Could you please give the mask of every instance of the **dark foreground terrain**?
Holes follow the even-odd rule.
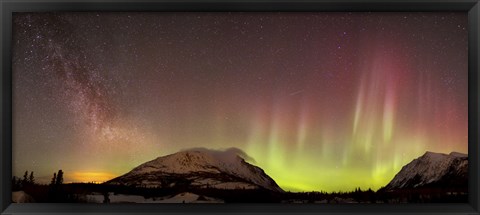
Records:
[[[452,189],[434,188],[406,189],[394,191],[387,191],[381,190],[376,192],[371,190],[363,190],[357,189],[351,192],[336,192],[332,193],[320,192],[277,192],[265,189],[237,189],[197,188],[191,189],[186,187],[164,188],[153,188],[87,183],[77,183],[73,184],[63,184],[55,186],[49,185],[40,185],[36,184],[27,186],[20,190],[14,190],[13,195],[13,202],[63,203],[65,202],[74,203],[142,203],[146,202],[155,203],[322,203],[326,204],[347,203],[463,203],[468,201],[467,189]]]

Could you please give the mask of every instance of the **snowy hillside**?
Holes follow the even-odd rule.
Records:
[[[283,190],[260,168],[246,162],[240,155],[228,150],[224,152],[204,149],[192,149],[161,157],[145,163],[135,168],[126,174],[105,183],[110,184],[129,185],[151,187],[183,187],[187,186],[205,188],[240,189],[254,189],[263,188],[275,191],[283,192]]]
[[[12,202],[15,203],[31,203],[36,201],[28,194],[23,191],[15,191],[13,192],[12,193]]]
[[[466,154],[455,152],[448,154],[430,152],[426,152],[425,154],[406,165],[402,169],[384,189],[389,190],[408,188],[427,187],[459,187],[466,186],[468,178],[468,158]]]

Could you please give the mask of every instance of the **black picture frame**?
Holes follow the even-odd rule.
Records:
[[[0,157],[0,210],[1,214],[107,214],[253,214],[320,214],[324,213],[334,214],[379,213],[406,214],[480,214],[479,203],[479,163],[480,159],[478,146],[479,134],[479,116],[478,96],[480,91],[478,74],[480,57],[479,53],[480,5],[478,0],[347,0],[274,0],[233,0],[229,1],[213,0],[144,0],[140,1],[130,0],[89,0],[85,1],[31,0],[0,0],[0,24],[1,52],[0,64],[2,69],[1,78],[1,127],[0,134],[1,138]],[[352,12],[356,11],[387,12],[440,11],[461,11],[468,12],[468,88],[469,98],[468,114],[469,144],[468,148],[469,156],[469,202],[464,204],[378,204],[318,205],[306,204],[302,205],[280,204],[215,204],[211,205],[201,204],[194,205],[176,204],[121,204],[115,205],[93,204],[37,204],[33,203],[11,204],[12,150],[12,71],[11,54],[12,12],[50,12],[52,11],[202,11],[294,11],[298,12],[325,11],[337,11]]]

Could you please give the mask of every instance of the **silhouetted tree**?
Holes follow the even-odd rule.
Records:
[[[15,176],[13,176],[12,179],[12,189],[13,191],[17,191],[21,189],[21,182],[20,178],[19,178]]]
[[[22,186],[25,187],[27,185],[28,181],[28,172],[27,170],[24,174],[22,182]]]
[[[58,185],[63,184],[63,171],[62,170],[58,170],[57,179],[57,183]]]
[[[365,192],[367,192],[368,200],[372,203],[376,203],[377,197],[376,198],[376,193],[370,188]]]
[[[103,193],[104,197],[103,203],[110,203],[109,193],[107,192],[105,192]]]
[[[49,201],[52,202],[67,202],[75,197],[72,196],[68,196],[70,195],[64,190],[62,185],[63,183],[63,174],[64,174],[62,170],[60,170],[56,173],[54,173],[50,186],[49,191]]]
[[[51,185],[55,185],[56,183],[56,172],[55,174],[54,172],[53,177],[51,181]]]
[[[35,184],[34,174],[33,170],[30,174],[29,178],[29,182],[28,180],[29,184],[33,184],[31,185]]]
[[[63,171],[61,170],[59,170],[57,176],[56,180],[56,184],[59,185],[63,184]]]

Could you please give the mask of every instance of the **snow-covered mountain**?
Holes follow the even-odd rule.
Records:
[[[429,152],[427,151],[424,155],[412,161],[401,169],[384,189],[387,190],[404,189],[426,187],[460,188],[465,188],[468,183],[468,158],[466,154],[455,152],[448,154]]]
[[[246,162],[241,153],[237,153],[238,149],[232,149],[225,151],[218,151],[199,148],[179,152],[158,158],[140,165],[129,172],[105,183],[109,184],[126,185],[153,187],[186,187],[209,188],[236,189],[256,189],[263,188],[274,191],[283,192],[273,179],[268,176],[262,169]]]

